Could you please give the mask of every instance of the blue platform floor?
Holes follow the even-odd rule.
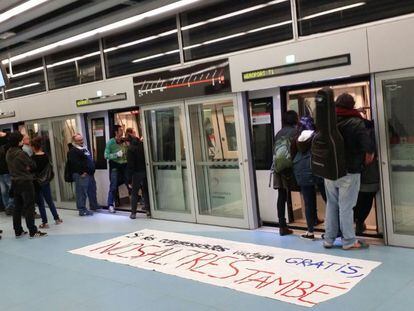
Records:
[[[414,249],[409,249],[381,246],[371,246],[368,250],[344,252],[340,249],[326,250],[322,248],[320,241],[305,241],[296,236],[279,237],[276,229],[268,231],[258,230],[244,230],[141,218],[131,221],[125,213],[110,214],[98,213],[91,217],[78,217],[74,211],[59,211],[64,222],[61,226],[51,225],[48,237],[39,239],[15,239],[12,229],[12,218],[0,213],[0,228],[4,230],[3,238],[0,242],[0,311],[71,310],[84,311],[99,310],[123,311],[130,310],[234,310],[240,311],[265,310],[307,310],[308,308],[211,285],[152,271],[143,270],[128,266],[71,254],[67,251],[145,228],[183,233],[264,245],[378,261],[383,263],[348,293],[315,306],[312,310],[382,311],[414,310]]]

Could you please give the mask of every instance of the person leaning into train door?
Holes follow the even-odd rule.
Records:
[[[115,199],[117,198],[118,188],[119,185],[124,184],[128,187],[127,183],[126,172],[127,161],[126,156],[126,147],[125,142],[123,136],[123,128],[119,125],[114,125],[113,136],[107,143],[105,148],[104,155],[105,159],[109,161],[110,179],[110,188],[108,194],[108,198],[107,202],[108,208],[110,213],[115,213]]]
[[[293,167],[292,157],[291,144],[297,135],[299,118],[297,112],[289,109],[283,116],[283,127],[276,135],[274,140],[275,142],[273,159],[274,158],[272,169],[273,169],[273,188],[278,190],[277,210],[279,221],[279,234],[282,236],[291,234],[294,232],[287,227],[285,212],[286,204],[288,200],[289,191],[298,187],[294,176],[292,167]]]
[[[145,159],[144,150],[142,139],[137,136],[134,130],[126,129],[126,141],[128,145],[127,156],[127,172],[129,182],[132,186],[131,195],[131,210],[130,219],[136,219],[136,215],[138,202],[138,192],[140,188],[142,191],[142,197],[144,202],[144,206],[143,210],[147,213],[148,217],[150,212],[149,205],[149,200],[146,173]]]
[[[336,103],[337,127],[343,138],[344,143],[346,171],[346,175],[336,180],[325,179],[325,184],[327,199],[327,205],[325,223],[324,248],[332,248],[340,228],[343,242],[342,248],[345,250],[367,248],[368,244],[356,239],[354,226],[353,209],[357,201],[360,184],[360,177],[363,166],[372,162],[374,154],[374,149],[372,145],[363,119],[358,110],[354,109],[355,101],[353,97],[347,93],[343,93],[337,98]]]
[[[363,170],[361,173],[361,184],[356,205],[354,208],[354,217],[356,225],[356,235],[362,235],[366,228],[365,221],[369,214],[373,205],[373,202],[376,194],[379,190],[380,176],[379,169],[379,165],[376,153],[374,159],[371,163],[365,165]],[[375,139],[374,122],[371,120],[364,119],[365,126],[369,132],[369,135],[371,139],[371,143],[375,151],[376,149]]]

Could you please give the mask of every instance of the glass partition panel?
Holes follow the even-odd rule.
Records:
[[[178,40],[176,24],[176,18],[174,17],[152,24],[130,28],[126,31],[110,36],[105,37],[103,40],[106,69],[106,73],[108,78],[166,66],[180,63]]]
[[[69,183],[65,182],[64,177],[64,167],[67,159],[68,145],[72,140],[73,135],[78,132],[77,127],[76,121],[75,117],[68,117],[64,119],[56,120],[52,121],[52,126],[56,159],[57,172],[55,172],[55,178],[58,178],[59,187],[60,189],[61,201],[75,201],[74,183]]]
[[[382,85],[385,111],[387,124],[389,167],[391,190],[391,201],[393,225],[393,232],[399,234],[414,235],[414,199],[413,195],[414,189],[414,125],[413,121],[414,115],[414,107],[412,103],[414,96],[414,77],[406,78],[387,80],[383,81]]]
[[[5,95],[6,99],[18,97],[32,94],[42,92],[46,90],[45,81],[43,62],[41,58],[39,58],[34,60],[21,62],[23,61],[13,62],[11,65],[11,70],[9,65],[6,66],[6,70],[9,77],[9,83],[5,90]]]
[[[198,104],[189,106],[190,122],[194,158],[199,211],[200,215],[208,215],[222,217],[239,218],[243,218],[243,209],[238,151],[233,101],[216,104]]]
[[[42,149],[49,157],[50,160],[53,161],[49,133],[49,122],[46,120],[40,120],[38,121],[33,121],[26,124],[26,132],[20,131],[24,135],[28,135],[31,140],[36,137],[40,136],[42,139],[41,143]],[[52,195],[53,200],[57,201],[55,182],[50,183]]]
[[[102,79],[102,72],[100,55],[99,42],[95,41],[86,44],[52,54],[45,57],[47,71],[48,75],[49,89],[54,89],[96,81]]]
[[[190,10],[180,14],[182,35],[185,60],[193,60],[263,45],[288,40],[293,38],[291,11],[291,5],[289,0],[280,1],[258,0],[227,0],[199,9]]]
[[[185,152],[185,144],[183,138],[183,125],[182,112],[180,107],[154,109],[145,111],[146,124],[149,143],[150,163],[152,174],[152,188],[155,202],[154,209],[159,211],[181,213],[191,213],[189,198],[190,189],[189,180],[189,170],[187,164]]]
[[[332,30],[383,19],[414,12],[414,1],[400,0],[339,0],[335,1],[329,0],[296,0],[299,35],[304,36],[321,32]]]

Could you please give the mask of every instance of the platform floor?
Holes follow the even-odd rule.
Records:
[[[156,220],[141,218],[130,220],[127,213],[108,214],[104,212],[98,213],[91,217],[80,217],[73,211],[59,210],[64,223],[58,226],[53,225],[47,230],[49,237],[39,239],[15,239],[11,219],[0,212],[0,228],[4,230],[3,238],[0,242],[0,310],[8,311],[85,310],[114,310],[118,311],[135,310],[233,310],[241,311],[263,310],[307,310],[307,308],[275,300],[247,294],[233,290],[156,272],[138,269],[128,266],[71,254],[66,251],[98,242],[127,233],[145,228],[190,234],[279,247],[378,261],[383,263],[348,293],[339,297],[317,305],[311,310],[382,311],[412,310],[414,305],[414,249],[408,249],[375,245],[364,251],[344,251],[340,249],[326,250],[322,248],[320,241],[307,241],[295,236],[279,237],[276,229],[258,230],[243,230],[177,222]]]

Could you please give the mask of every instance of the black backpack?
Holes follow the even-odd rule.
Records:
[[[312,154],[311,164],[313,174],[330,180],[336,180],[346,175],[345,149],[343,138],[338,129],[337,124],[336,113],[333,92],[330,88],[323,88],[317,92],[315,99],[316,105],[316,127],[318,131],[315,136],[312,142],[311,152]]]
[[[69,182],[70,183],[74,182],[69,160],[67,160],[65,164],[64,171],[64,178],[65,182]]]

